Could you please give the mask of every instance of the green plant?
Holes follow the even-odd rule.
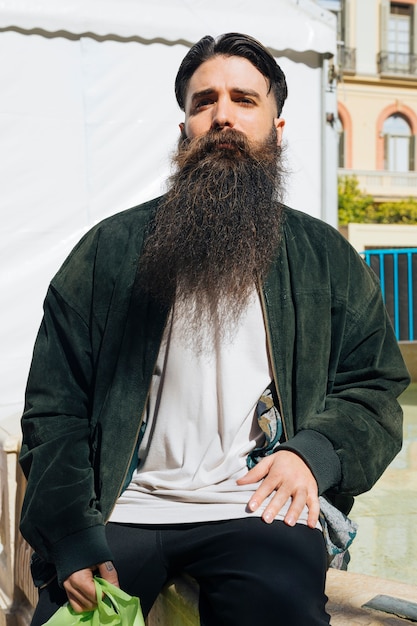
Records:
[[[417,224],[417,200],[410,198],[408,200],[394,201],[377,204],[372,196],[363,193],[360,189],[358,179],[354,176],[341,176],[338,180],[338,208],[339,224],[342,225],[350,223],[368,223],[391,224]]]
[[[374,215],[375,223],[390,224],[394,223],[409,224],[417,224],[417,201],[412,198],[403,201],[382,203],[374,208]]]
[[[358,179],[354,176],[341,176],[338,180],[338,206],[339,224],[346,224],[354,222],[359,223],[368,222],[367,216],[373,207],[374,201],[371,196],[363,194],[359,187]]]

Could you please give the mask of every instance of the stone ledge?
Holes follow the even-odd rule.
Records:
[[[328,574],[326,592],[329,598],[327,609],[331,616],[331,626],[403,626],[412,625],[416,622],[388,613],[369,608],[363,605],[379,595],[387,595],[413,603],[417,603],[417,587],[403,583],[378,578],[360,574],[330,570]],[[147,620],[147,626],[198,626],[199,622],[197,606],[198,592],[197,584],[187,579],[178,579],[161,593]]]
[[[417,601],[417,587],[396,581],[377,578],[368,575],[330,570],[328,574],[326,592],[329,598],[327,609],[331,616],[331,626],[411,626],[416,624],[416,620],[411,620],[364,606],[378,596],[382,595],[407,601],[415,605]],[[158,598],[147,620],[147,626],[199,626],[198,605],[198,586],[192,579],[184,578],[179,578],[162,592]],[[0,626],[27,626],[30,621],[31,607],[27,602],[17,603],[11,614],[0,611]]]
[[[403,626],[414,624],[416,622],[390,614],[365,607],[363,606],[379,595],[386,595],[413,603],[417,603],[417,587],[396,581],[377,578],[368,575],[330,570],[329,572],[326,590],[329,598],[328,609],[332,617],[332,626]]]
[[[409,342],[411,341],[400,341],[399,345],[402,355],[410,374],[412,383],[417,383],[417,341]]]

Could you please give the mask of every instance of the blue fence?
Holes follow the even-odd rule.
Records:
[[[392,321],[397,339],[402,340],[414,341],[417,324],[417,287],[415,283],[417,279],[417,248],[400,248],[396,249],[370,249],[363,252],[366,263],[375,271],[379,278],[384,301]]]

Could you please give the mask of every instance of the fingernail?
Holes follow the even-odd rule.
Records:
[[[295,524],[295,522],[294,518],[291,517],[285,520],[287,524],[287,525],[292,526],[296,525]]]
[[[263,517],[263,518],[266,523],[271,523],[273,521],[273,517],[272,513],[268,512],[266,512]]]
[[[249,508],[251,511],[255,511],[257,509],[257,505],[258,506],[256,501],[254,500],[249,502]]]

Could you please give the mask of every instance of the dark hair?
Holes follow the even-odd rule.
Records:
[[[222,55],[243,57],[252,63],[269,81],[270,85],[269,90],[273,92],[278,108],[278,115],[280,115],[288,93],[285,76],[281,69],[270,52],[257,40],[245,34],[232,33],[222,35],[216,39],[208,35],[199,40],[188,52],[180,65],[175,82],[175,93],[180,109],[185,110],[185,97],[189,82],[194,73],[202,63],[215,56]]]

